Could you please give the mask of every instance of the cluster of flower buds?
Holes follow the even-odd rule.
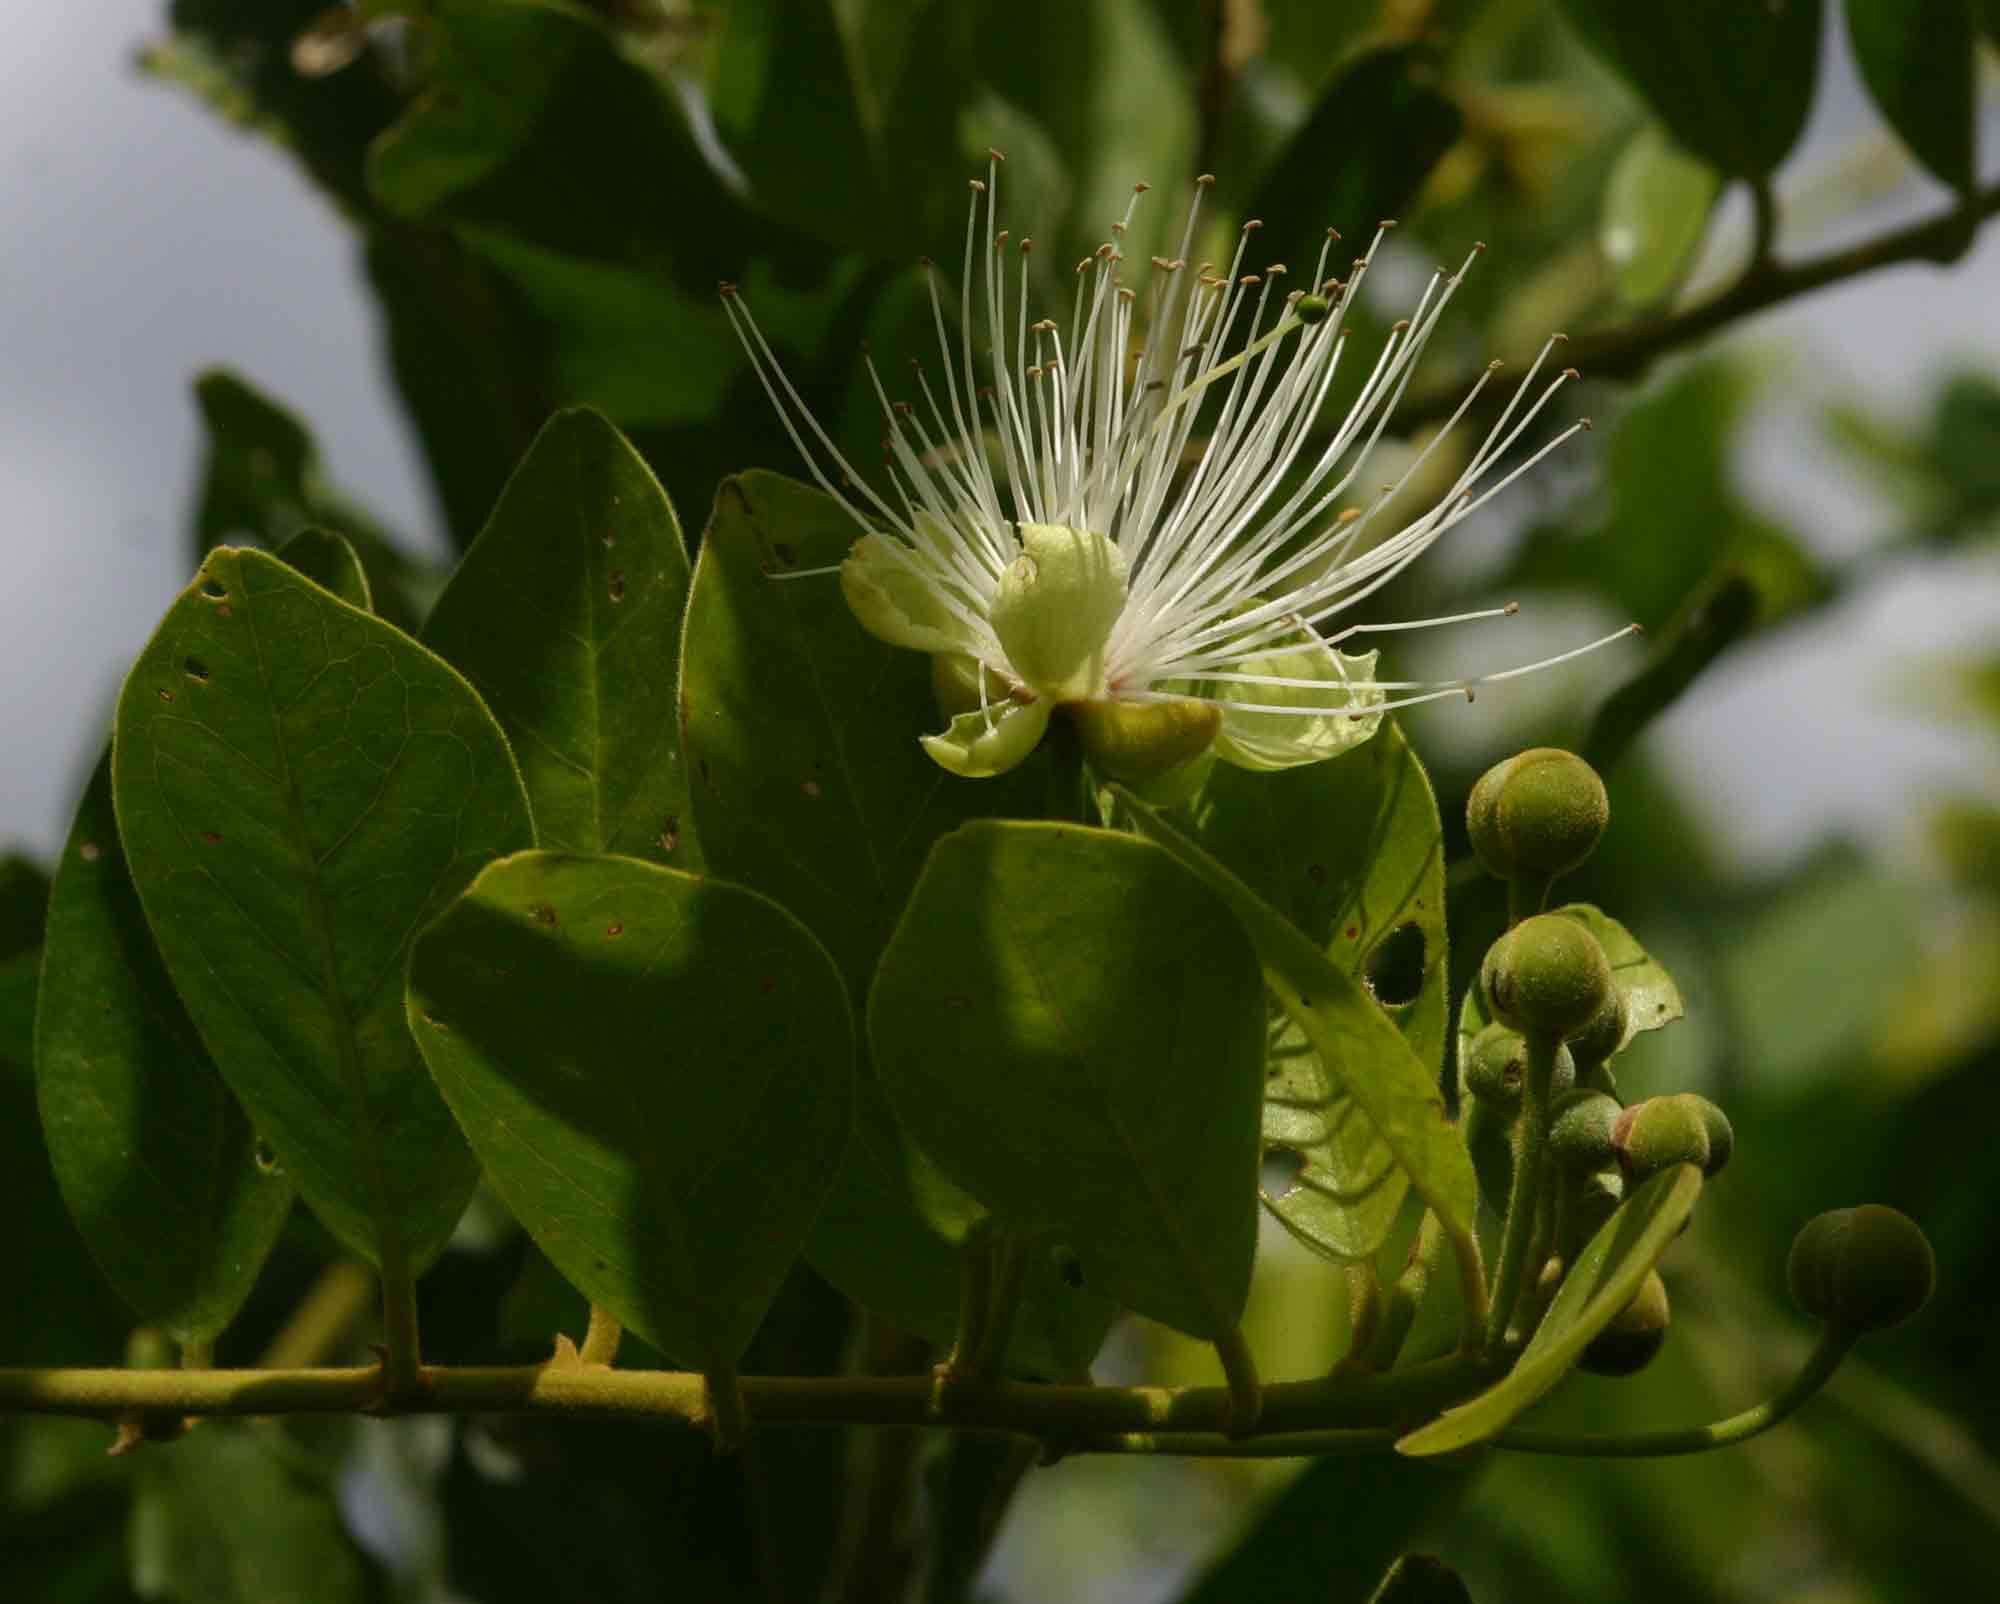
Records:
[[[1525,1341],[1577,1256],[1635,1188],[1662,1173],[1689,1164],[1712,1180],[1733,1156],[1734,1134],[1726,1114],[1706,1097],[1684,1091],[1624,1104],[1609,1066],[1639,1026],[1598,934],[1619,927],[1588,907],[1542,912],[1555,879],[1586,862],[1609,822],[1608,794],[1590,764],[1566,751],[1538,747],[1496,765],[1478,780],[1467,803],[1470,840],[1482,865],[1509,884],[1511,923],[1481,964],[1478,1016],[1488,1021],[1462,1045],[1461,1124],[1484,1198],[1504,1221],[1496,1296],[1498,1326]],[[1801,1231],[1792,1250],[1789,1279],[1796,1302],[1836,1333],[1854,1335],[1900,1323],[1924,1306],[1935,1282],[1935,1258],[1920,1228],[1892,1208],[1867,1206],[1820,1215]],[[1645,1367],[1663,1346],[1671,1315],[1667,1290],[1657,1271],[1649,1271],[1629,1305],[1589,1344],[1580,1364],[1601,1375],[1627,1375]]]

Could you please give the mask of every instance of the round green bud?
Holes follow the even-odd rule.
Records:
[[[1614,1128],[1613,1141],[1618,1159],[1627,1177],[1635,1184],[1676,1165],[1686,1163],[1707,1171],[1712,1160],[1707,1121],[1698,1099],[1687,1093],[1649,1099],[1623,1110]]]
[[[1533,748],[1493,766],[1476,783],[1468,799],[1467,820],[1472,848],[1487,871],[1502,880],[1547,880],[1577,867],[1591,854],[1609,822],[1608,798],[1601,780],[1588,763],[1571,753],[1555,748]]]
[[[1473,1096],[1498,1110],[1510,1112],[1518,1108],[1522,1100],[1526,1061],[1526,1043],[1520,1033],[1503,1024],[1491,1023],[1479,1032],[1468,1045],[1464,1073],[1465,1087]]]
[[[1188,698],[1154,702],[1128,702],[1106,699],[1072,702],[1066,709],[1092,765],[1107,778],[1130,784],[1150,783],[1189,766],[1208,752],[1222,724],[1221,709],[1212,703]]]
[[[1587,1076],[1624,1045],[1628,1016],[1623,992],[1614,986],[1604,1004],[1568,1043],[1579,1077]]]
[[[1482,978],[1491,1015],[1525,1034],[1541,1033],[1564,1038],[1588,1025],[1616,988],[1609,963],[1597,939],[1581,924],[1557,913],[1526,918],[1492,945],[1483,964]]]
[[[1709,1159],[1704,1168],[1705,1176],[1712,1178],[1726,1166],[1733,1154],[1734,1144],[1733,1126],[1724,1111],[1712,1101],[1697,1094],[1683,1094],[1701,1114],[1707,1131],[1709,1146]]]
[[[1298,298],[1292,309],[1299,321],[1310,326],[1322,323],[1330,315],[1331,303],[1326,297],[1315,294],[1305,294]]]
[[[1512,1131],[1516,1115],[1482,1099],[1472,1098],[1465,1104],[1460,1117],[1461,1133],[1474,1169],[1481,1197],[1497,1213],[1504,1214],[1511,1193],[1514,1161]]]
[[[1622,1111],[1616,1100],[1604,1093],[1586,1088],[1574,1088],[1552,1101],[1547,1151],[1570,1174],[1585,1175],[1598,1171],[1616,1161],[1612,1133]]]
[[[1811,1316],[1835,1328],[1858,1332],[1886,1329],[1909,1319],[1927,1303],[1936,1285],[1935,1254],[1920,1227],[1900,1212],[1881,1205],[1866,1205],[1823,1213],[1807,1223],[1794,1240],[1788,1263],[1788,1278],[1793,1297]]]
[[[1616,1211],[1623,1201],[1625,1186],[1622,1174],[1614,1165],[1569,1181],[1571,1190],[1558,1251],[1571,1257],[1591,1240]]]
[[[1649,1271],[1634,1299],[1586,1347],[1579,1361],[1580,1368],[1598,1375],[1618,1377],[1634,1374],[1649,1364],[1662,1348],[1670,1323],[1670,1306],[1665,1286],[1657,1271]]]

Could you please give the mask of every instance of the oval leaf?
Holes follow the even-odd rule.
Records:
[[[942,727],[926,656],[875,641],[854,621],[834,576],[782,577],[840,563],[859,532],[832,497],[776,474],[754,471],[722,482],[697,562],[683,641],[681,718],[697,831],[711,868],[782,903],[826,944],[858,1005],[934,840],[971,817],[1039,811],[1050,779],[1040,757],[997,779],[969,781],[947,775],[920,749],[919,737]],[[855,1136],[807,1252],[812,1265],[844,1292],[904,1328],[938,1342],[950,1341],[957,1323],[960,1277],[958,1242],[979,1211],[903,1138],[865,1060],[858,1074]],[[1052,1272],[1037,1278],[1022,1316],[1024,1346],[1037,1331],[1066,1331],[1062,1341],[1035,1345],[1042,1363],[1071,1366],[1091,1356],[1105,1326],[1101,1313],[1081,1310]]]
[[[408,1016],[424,1055],[496,1189],[550,1259],[582,1291],[664,1352],[695,1365],[732,1364],[743,1351],[805,1240],[848,1138],[854,1038],[842,981],[822,947],[782,908],[740,887],[623,858],[529,852],[489,866],[417,943],[411,966]]]
[[[1536,1333],[1509,1374],[1485,1392],[1398,1441],[1397,1451],[1417,1457],[1445,1453],[1492,1438],[1557,1384],[1591,1342],[1632,1300],[1644,1279],[1687,1220],[1702,1188],[1702,1176],[1694,1166],[1682,1165],[1652,1178],[1624,1202],[1579,1254]]]
[[[1637,89],[1679,143],[1733,177],[1769,175],[1797,141],[1811,103],[1818,64],[1822,0],[1680,0],[1670,5],[1633,5],[1630,0],[1562,0],[1563,9],[1584,39]]]
[[[1255,957],[1224,903],[1163,851],[1125,835],[1057,824],[982,822],[968,825],[939,842],[880,966],[867,1013],[878,1076],[900,1119],[943,1169],[1007,1226],[1060,1242],[1078,1254],[1086,1281],[1132,1308],[1204,1339],[1227,1336],[1243,1313],[1256,1237],[1257,1110],[1263,1058],[1264,999]]]
[[[1619,295],[1629,305],[1644,307],[1666,296],[1679,285],[1705,234],[1709,214],[1721,188],[1721,175],[1708,163],[1679,149],[1657,124],[1648,124],[1630,140],[1614,165],[1605,190],[1600,229],[1600,245],[1611,264]]]
[[[423,642],[466,675],[498,719],[520,763],[542,847],[583,852],[613,852],[688,869],[700,867],[675,723],[675,675],[690,572],[678,519],[650,469],[614,427],[593,411],[556,414],[516,469],[483,531],[442,593],[423,630]]]
[[[1843,8],[1860,75],[1884,118],[1918,160],[1941,181],[1962,194],[1973,190],[1975,173],[1976,81],[1979,66],[1972,0],[1845,0]]]
[[[294,1189],[269,1160],[259,1164],[255,1132],[209,1057],[159,955],[125,862],[113,810],[109,755],[96,769],[73,821],[51,897],[35,1042],[38,1101],[50,1162],[77,1228],[105,1277],[141,1317],[184,1342],[210,1341],[231,1321],[245,1300],[289,1213]]]
[[[1194,838],[1353,978],[1365,981],[1422,1063],[1436,1067],[1442,1059],[1448,1010],[1443,861],[1439,815],[1427,776],[1399,730],[1391,723],[1359,748],[1329,761],[1265,775],[1218,765],[1193,811]],[[1292,1191],[1264,1198],[1274,1215],[1310,1247],[1339,1260],[1368,1257],[1387,1239],[1408,1190],[1408,1177],[1378,1131],[1297,1025],[1282,1015],[1272,1041],[1264,1094],[1263,1140],[1305,1159]]]
[[[1404,1170],[1453,1243],[1461,1271],[1476,1263],[1473,1228],[1477,1189],[1470,1160],[1446,1114],[1436,1071],[1419,1061],[1408,1042],[1362,984],[1334,963],[1279,911],[1156,812],[1121,790],[1117,793],[1140,832],[1166,848],[1227,900],[1255,947],[1270,989]]]
[[[218,548],[170,611],[127,679],[118,705],[112,787],[130,871],[169,973],[216,1064],[302,1194],[341,1241],[370,1260],[424,1264],[447,1240],[477,1178],[472,1158],[424,1069],[401,1015],[401,973],[414,932],[490,858],[528,844],[532,834],[522,786],[500,731],[468,685],[448,666],[395,629],[351,607],[260,551]]]

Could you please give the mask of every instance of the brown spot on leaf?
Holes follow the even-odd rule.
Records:
[[[79,855],[85,862],[96,862],[102,857],[102,850],[98,843],[91,841],[87,841],[80,844],[79,849]]]
[[[818,799],[821,794],[821,787],[817,781],[809,779],[803,782],[801,789],[804,795],[810,799]]]
[[[157,694],[160,700],[164,702],[171,703],[176,699],[175,694],[172,690],[165,687],[160,687]]]
[[[626,593],[626,578],[623,570],[615,570],[610,574],[608,590],[610,601],[614,604],[622,603]]]
[[[221,833],[211,830],[205,830],[200,833],[200,838],[205,844],[212,845],[220,844],[223,839]]]
[[[670,854],[678,848],[680,834],[680,821],[677,814],[669,814],[665,819],[657,841],[662,852]]]
[[[1327,872],[1324,865],[1317,863],[1308,864],[1306,872],[1308,880],[1315,886],[1323,886],[1327,879]]]
[[[624,924],[619,921],[613,921],[606,925],[605,934],[608,938],[617,938],[624,933]]]
[[[549,903],[538,903],[531,906],[529,912],[536,923],[553,928],[558,922],[556,910]]]

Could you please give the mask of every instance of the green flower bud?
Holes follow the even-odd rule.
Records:
[[[1628,1019],[1624,994],[1615,985],[1606,1001],[1578,1033],[1568,1039],[1568,1044],[1580,1078],[1588,1076],[1624,1045]]]
[[[1571,1174],[1587,1174],[1601,1170],[1616,1160],[1612,1133],[1622,1111],[1615,1099],[1599,1091],[1575,1087],[1552,1102],[1547,1149],[1556,1162]]]
[[[1300,322],[1310,326],[1324,322],[1331,312],[1331,303],[1325,296],[1314,294],[1300,295],[1291,309]]]
[[[1636,1296],[1586,1347],[1578,1363],[1581,1368],[1594,1374],[1616,1377],[1630,1375],[1644,1368],[1661,1351],[1670,1322],[1670,1306],[1665,1286],[1657,1271],[1649,1271]]]
[[[1705,1101],[1687,1093],[1649,1099],[1623,1110],[1614,1127],[1613,1140],[1619,1161],[1628,1179],[1635,1184],[1677,1164],[1690,1163],[1708,1172],[1712,1159],[1707,1120],[1701,1105]]]
[[[1104,653],[1108,637],[1127,600],[1127,561],[1114,542],[1102,534],[1055,525],[1025,524],[1018,527],[1022,553],[1003,571],[987,617],[1012,667],[1037,694],[1056,702],[1099,697],[1104,691]]]
[[[1706,1128],[1709,1144],[1709,1161],[1704,1167],[1704,1176],[1712,1178],[1726,1166],[1733,1154],[1734,1144],[1733,1126],[1724,1111],[1712,1101],[1697,1094],[1682,1094],[1699,1110]]]
[[[1499,1110],[1511,1112],[1519,1107],[1522,1100],[1526,1061],[1526,1043],[1520,1033],[1503,1024],[1492,1023],[1480,1031],[1468,1046],[1464,1072],[1465,1088],[1475,1097]]]
[[[1793,1297],[1812,1317],[1841,1330],[1863,1332],[1890,1328],[1912,1317],[1927,1303],[1936,1285],[1935,1254],[1920,1227],[1900,1212],[1881,1205],[1866,1205],[1823,1213],[1807,1223],[1794,1240],[1788,1263],[1788,1278]]]
[[[1622,1203],[1625,1189],[1622,1173],[1613,1165],[1566,1183],[1572,1187],[1558,1250],[1570,1258],[1594,1237]]]
[[[1190,698],[1159,702],[1083,701],[1068,704],[1069,715],[1091,764],[1107,778],[1131,784],[1149,783],[1188,765],[1208,752],[1223,721],[1220,707]]]
[[[1525,1034],[1543,1033],[1564,1038],[1588,1025],[1613,992],[1614,982],[1609,963],[1597,939],[1580,924],[1558,914],[1527,918],[1499,939],[1488,952],[1481,974],[1491,1015]]]
[[[1512,1128],[1517,1115],[1483,1099],[1473,1098],[1467,1101],[1460,1114],[1461,1134],[1472,1162],[1481,1196],[1494,1212],[1504,1214],[1511,1193],[1514,1162]]]
[[[1467,820],[1472,848],[1487,871],[1502,880],[1547,880],[1577,867],[1592,853],[1609,820],[1608,798],[1601,780],[1589,764],[1573,754],[1554,748],[1533,748],[1491,767],[1476,783],[1468,799]]]

